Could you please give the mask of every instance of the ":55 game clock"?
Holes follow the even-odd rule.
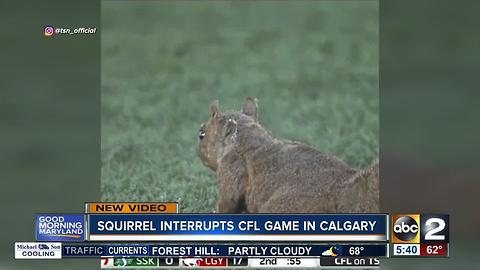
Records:
[[[391,234],[392,252],[392,256],[431,256],[444,257],[448,256],[449,240],[449,215],[441,214],[403,214],[399,215],[391,215],[391,226],[390,230]]]

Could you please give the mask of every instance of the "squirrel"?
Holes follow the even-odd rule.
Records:
[[[217,213],[355,213],[379,211],[379,183],[378,160],[374,161],[372,166],[364,170],[351,167],[339,159],[303,143],[275,138],[258,123],[256,99],[247,96],[241,112],[221,112],[218,100],[210,104],[211,117],[200,127],[198,152],[202,163],[215,172],[220,195],[216,207]]]

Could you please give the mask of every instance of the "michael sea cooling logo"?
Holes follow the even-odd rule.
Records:
[[[36,241],[84,241],[85,237],[85,218],[83,214],[38,214],[36,217]]]
[[[404,214],[400,215],[391,215],[391,243],[397,243],[414,244],[432,242],[440,242],[449,243],[449,215],[418,214]]]

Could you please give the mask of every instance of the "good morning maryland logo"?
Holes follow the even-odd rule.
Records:
[[[36,221],[36,232],[37,241],[84,241],[85,221],[84,215],[71,215],[45,214],[38,214]]]

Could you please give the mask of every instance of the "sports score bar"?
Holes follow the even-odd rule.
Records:
[[[346,257],[320,257],[316,258],[298,257],[285,258],[281,257],[274,257],[254,258],[244,257],[222,258],[169,258],[149,257],[127,258],[111,258],[105,257],[101,259],[101,269],[107,269],[130,268],[160,268],[164,267],[177,268],[224,268],[228,267],[237,268],[245,268],[249,267],[256,268],[316,268],[320,267],[337,268],[343,268],[347,267],[352,268],[378,268],[380,263],[379,258],[369,257],[358,257],[354,258]]]

